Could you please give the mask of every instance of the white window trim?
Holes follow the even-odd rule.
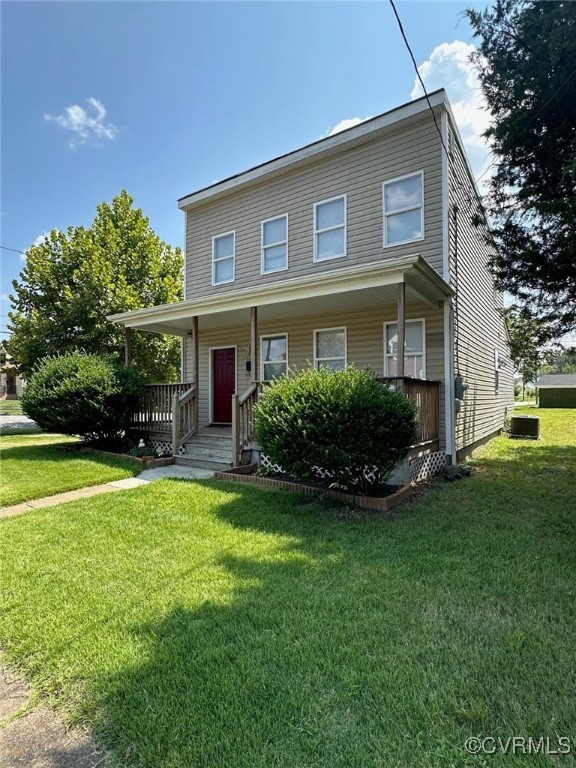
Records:
[[[260,381],[269,381],[264,378],[264,366],[265,362],[269,363],[280,362],[286,362],[286,372],[288,372],[289,364],[289,355],[288,332],[281,332],[274,333],[272,332],[260,335],[260,352],[259,356],[260,360]],[[285,337],[286,343],[286,361],[264,361],[263,348],[263,340],[273,337],[281,337]]]
[[[314,203],[314,240],[313,259],[314,263],[320,263],[347,256],[347,195],[343,194]],[[333,256],[319,258],[317,252],[317,235],[322,233],[341,229],[342,227],[344,231],[344,253]],[[324,204],[336,201],[339,200],[344,200],[344,219],[343,224],[325,228],[320,230],[317,227],[317,211],[318,207]]]
[[[426,342],[426,322],[425,318],[406,318],[405,323],[414,322],[418,322],[422,323],[422,337],[423,345],[422,349],[423,365],[423,381],[427,376],[427,365]],[[384,376],[387,377],[391,375],[388,372],[388,358],[394,356],[388,354],[386,341],[387,337],[387,326],[393,325],[397,325],[397,320],[389,321],[384,323],[383,337],[384,363]]]
[[[390,179],[385,180],[382,184],[382,200],[383,222],[383,248],[390,248],[409,243],[421,241],[425,239],[425,222],[424,189],[424,170],[414,172]],[[387,213],[385,206],[385,186],[389,184],[411,178],[416,176],[421,176],[422,202],[420,205],[403,208]],[[417,238],[411,238],[406,240],[393,243],[388,243],[388,217],[396,214],[408,212],[414,210],[421,210],[422,236]]]
[[[317,358],[317,333],[321,332],[336,331],[344,331],[344,367],[348,365],[347,358],[347,326],[340,326],[336,327],[314,329],[313,334],[314,367],[318,370],[318,365],[330,360],[341,359],[339,358]]]
[[[212,237],[212,285],[215,286],[235,282],[235,230],[223,233],[222,233]],[[215,243],[217,239],[233,235],[233,250],[231,255],[219,259],[215,259]],[[231,258],[233,266],[232,274],[232,278],[228,280],[216,281],[216,263]]]
[[[285,271],[288,269],[288,256],[289,217],[287,213],[266,219],[261,222],[261,274],[271,274],[276,272]],[[286,221],[286,236],[285,240],[266,245],[264,245],[264,228],[265,224],[278,220],[284,218]],[[269,248],[278,246],[279,245],[286,245],[286,266],[274,269],[265,269],[265,251]]]

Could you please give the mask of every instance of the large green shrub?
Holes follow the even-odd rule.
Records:
[[[130,414],[136,410],[144,392],[145,382],[134,369],[124,367],[105,357],[80,353],[72,353],[60,356],[44,358],[35,369],[22,395],[22,410],[44,430],[93,439],[110,439],[120,436],[128,427]]]
[[[374,493],[375,489],[407,454],[416,437],[415,406],[400,393],[379,382],[370,372],[349,367],[342,371],[308,369],[300,373],[290,372],[287,376],[274,381],[263,393],[256,407],[254,422],[256,437],[264,453],[288,473],[303,481],[318,478],[318,467],[330,473],[332,481],[350,490],[367,494]]]

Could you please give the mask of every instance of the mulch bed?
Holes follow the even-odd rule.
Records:
[[[387,495],[381,496],[368,496],[353,494],[330,488],[330,481],[321,481],[313,483],[301,483],[279,472],[276,476],[261,476],[253,474],[257,468],[256,464],[217,472],[215,478],[240,482],[272,488],[283,489],[312,496],[322,496],[348,505],[376,511],[387,511],[406,500],[412,492],[412,488],[410,484],[403,486],[384,486]]]

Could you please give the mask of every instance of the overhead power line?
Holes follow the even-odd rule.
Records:
[[[0,245],[0,247],[1,249],[19,253],[21,254],[26,255],[26,252],[21,250]]]
[[[422,88],[435,124],[442,146],[447,157],[450,158],[449,153],[444,141],[440,127],[430,101],[428,93],[420,73],[412,50],[406,35],[400,18],[395,5],[394,0],[389,0],[398,24],[400,32],[410,56],[417,76]]]

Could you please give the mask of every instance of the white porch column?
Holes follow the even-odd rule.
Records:
[[[198,316],[193,316],[192,321],[192,332],[193,354],[191,381],[196,387],[196,394],[193,405],[193,413],[194,423],[197,430],[199,429],[198,414],[199,386],[199,349],[198,326]]]
[[[198,317],[194,316],[192,319],[192,340],[193,346],[191,380],[191,382],[197,386],[198,384],[199,351],[198,332]]]
[[[259,380],[259,371],[258,367],[259,363],[258,356],[258,308],[254,305],[251,309],[251,367],[252,381],[254,382]]]
[[[397,291],[397,372],[396,376],[400,378],[404,377],[404,359],[405,337],[405,283],[403,282],[398,284]]]

